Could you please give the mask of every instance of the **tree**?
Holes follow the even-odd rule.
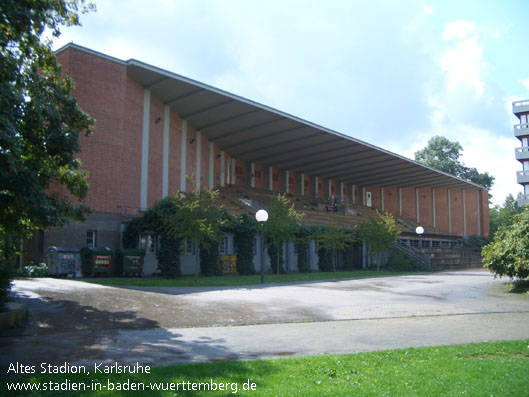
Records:
[[[385,213],[380,213],[377,209],[377,217],[370,217],[369,222],[364,222],[359,225],[359,233],[361,237],[377,255],[376,259],[377,267],[377,271],[380,271],[380,254],[388,250],[388,249],[395,241],[401,232],[396,227],[395,219],[392,214],[386,211]]]
[[[459,159],[464,148],[457,142],[453,142],[442,136],[435,136],[428,141],[428,145],[415,153],[415,160],[420,163],[439,170],[453,175],[460,178],[470,181],[484,187],[485,189],[490,190],[494,181],[494,177],[487,173],[479,173],[476,168],[466,167]]]
[[[274,249],[276,251],[277,259],[277,274],[279,274],[281,266],[280,264],[281,248],[284,241],[294,241],[296,230],[303,215],[295,211],[294,204],[290,205],[290,201],[285,196],[280,193],[270,206],[269,217],[267,221],[264,225],[264,233],[266,239]]]
[[[163,229],[165,234],[174,240],[192,239],[196,244],[195,267],[195,279],[197,279],[199,274],[200,252],[201,247],[207,249],[219,242],[222,235],[223,228],[227,220],[218,209],[212,206],[219,192],[206,189],[200,191],[196,186],[192,193],[184,193],[178,192],[174,200],[175,211],[168,215],[165,219]]]
[[[79,25],[79,13],[95,9],[91,3],[85,6],[83,0],[68,1],[64,0],[43,1],[35,0],[3,0],[0,4],[0,206],[0,273],[8,275],[12,258],[16,253],[20,238],[28,236],[35,230],[61,224],[70,218],[81,220],[89,213],[89,209],[75,201],[84,198],[88,190],[87,173],[82,170],[80,161],[74,156],[79,150],[78,136],[83,132],[89,134],[94,122],[78,105],[72,94],[74,84],[70,78],[61,76],[61,69],[51,48],[51,41],[41,37],[45,29],[49,29],[54,37],[59,36],[61,26]],[[56,192],[63,187],[67,189],[74,201]],[[7,292],[1,286],[0,296]]]
[[[510,193],[505,199],[503,206],[496,205],[489,210],[490,220],[490,235],[492,240],[499,229],[508,227],[512,224],[514,216],[522,212],[523,208],[524,207],[520,207],[518,203],[514,197]]]
[[[312,237],[316,241],[319,243],[321,249],[331,252],[332,264],[332,271],[336,272],[337,257],[338,251],[342,251],[356,239],[349,233],[348,233],[343,229],[332,225],[327,228],[318,230]]]
[[[493,242],[482,248],[482,257],[484,266],[497,275],[501,277],[506,275],[511,278],[515,278],[524,279],[529,278],[529,206],[525,206],[521,213],[514,215],[512,224],[506,226],[500,227],[495,236]]]

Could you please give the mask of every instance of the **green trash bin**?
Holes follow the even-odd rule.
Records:
[[[111,271],[112,257],[112,250],[108,247],[98,247],[84,246],[80,251],[82,272],[85,277],[93,275],[104,275],[109,276]]]
[[[136,275],[141,276],[143,269],[145,251],[141,249],[122,249],[120,252],[120,274],[128,276],[129,275]]]

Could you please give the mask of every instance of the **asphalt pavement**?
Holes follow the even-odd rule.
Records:
[[[11,362],[22,362],[27,365],[39,365],[44,362],[59,365],[67,362],[73,365],[99,362],[140,363],[154,366],[188,362],[290,357],[324,354],[337,354],[401,348],[529,338],[529,296],[507,293],[504,286],[505,282],[482,270],[374,278],[265,286],[189,288],[148,287],[128,288],[106,287],[80,281],[48,278],[15,281],[12,291],[15,300],[26,303],[31,316],[26,326],[5,332],[0,336],[0,369],[5,375],[5,369]]]

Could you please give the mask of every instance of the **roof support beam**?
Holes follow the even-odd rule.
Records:
[[[274,119],[259,123],[233,131],[228,132],[217,136],[213,135],[209,138],[215,142],[216,142],[222,139],[235,135],[249,131],[253,129],[259,128],[268,125],[276,123],[279,121],[285,120],[283,119],[285,118],[282,117],[278,118],[274,118]]]
[[[201,128],[202,131],[208,131],[206,130],[213,127],[217,127],[222,124],[239,119],[246,116],[259,111],[258,109],[252,109],[250,111],[238,114],[234,116],[233,116],[210,123],[203,126]]]
[[[165,105],[170,106],[172,106],[177,102],[183,99],[186,99],[190,97],[195,95],[204,90],[199,88],[200,89],[195,89],[183,95],[178,96],[171,99],[166,102]]]
[[[296,127],[284,130],[283,130],[270,134],[255,138],[249,139],[245,141],[226,147],[226,150],[230,150],[236,147],[253,143],[272,137],[284,134],[286,133],[304,128],[305,127]],[[248,154],[253,153],[257,150],[261,151],[264,150],[278,146],[282,146],[286,144],[299,141],[299,138],[295,138],[287,141],[284,141],[263,147],[252,148],[242,152],[232,152],[233,157],[242,156]],[[318,133],[303,139],[305,140],[313,137],[321,135],[321,133]]]

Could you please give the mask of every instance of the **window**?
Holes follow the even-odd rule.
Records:
[[[521,124],[525,124],[528,123],[528,115],[526,114],[523,115],[522,114],[520,120]]]
[[[139,248],[145,250],[146,255],[147,254],[154,254],[156,251],[157,240],[156,236],[147,234],[148,235],[140,235]]]
[[[194,255],[195,253],[195,246],[194,242],[190,239],[187,239],[183,241],[181,249],[181,253],[185,255]]]
[[[86,240],[86,244],[89,246],[95,247],[97,242],[97,231],[93,230],[89,230],[88,232],[87,230]]]
[[[224,236],[221,240],[219,244],[219,254],[227,254],[228,252],[228,237],[226,236]]]

